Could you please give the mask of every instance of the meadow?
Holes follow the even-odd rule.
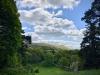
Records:
[[[39,69],[39,73],[35,73],[35,75],[100,75],[100,70],[91,70],[77,71],[65,71],[56,67],[43,67],[42,65],[38,64],[33,66],[35,71],[35,69]]]
[[[1,73],[0,71],[0,75],[100,75],[100,69],[98,70],[89,70],[75,71],[66,71],[59,68],[53,66],[51,67],[45,67],[40,64],[37,64],[33,65],[32,69],[33,67],[33,72],[24,73],[23,71],[23,73],[13,70],[4,70],[4,73],[3,70]],[[38,69],[39,72],[38,73],[34,72],[36,70]],[[17,69],[16,68],[16,70],[17,70]]]

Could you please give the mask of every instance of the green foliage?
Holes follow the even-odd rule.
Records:
[[[59,64],[61,68],[62,66],[62,68],[66,66],[67,68],[69,65],[69,60],[65,57],[63,57],[59,59],[58,64],[58,66]]]
[[[0,75],[2,74],[9,75],[19,75],[25,73],[26,73],[28,72],[24,69],[20,67],[21,68],[5,68],[1,70],[0,71]]]
[[[17,11],[18,11],[16,7],[16,4],[14,0],[6,0],[8,1],[4,0],[0,0],[0,68],[4,68],[5,67],[10,66],[10,63],[13,62],[13,57],[15,58],[14,56],[18,49],[21,45],[21,25],[19,20],[19,16]]]
[[[61,52],[56,52],[54,55],[54,63],[56,63],[57,64],[60,58],[63,57],[63,53],[62,55]]]
[[[32,62],[34,63],[38,63],[42,61],[43,61],[44,57],[44,53],[43,50],[42,50],[39,48],[35,48],[34,50],[33,48],[32,55]]]
[[[25,70],[29,72],[27,73],[33,73],[33,66],[30,64],[26,64],[26,66],[24,66]]]
[[[43,65],[46,66],[52,66],[54,61],[54,55],[50,52],[46,52],[46,54],[44,56],[44,60]]]
[[[25,65],[31,61],[32,59],[32,54],[28,52],[25,52],[25,54],[23,58],[22,59],[22,64]]]
[[[83,70],[84,69],[85,59],[83,59],[79,58],[78,65],[79,70]]]
[[[77,55],[72,55],[70,58],[71,63],[72,62],[75,62],[79,60],[79,56]]]
[[[39,69],[37,67],[34,71],[35,73],[39,73]]]
[[[99,65],[100,61],[100,36],[99,38],[100,34],[100,12],[99,14],[100,10],[100,2],[97,1],[97,0],[93,0],[95,1],[92,3],[91,9],[89,9],[89,10],[85,12],[85,16],[81,19],[87,23],[86,29],[84,33],[85,38],[84,36],[82,43],[81,44],[81,49],[79,53],[79,55],[81,58],[81,59],[85,60],[84,67],[83,65],[84,69],[85,69],[100,68],[100,63]]]

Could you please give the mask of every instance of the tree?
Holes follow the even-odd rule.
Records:
[[[47,52],[44,56],[44,60],[43,65],[46,66],[52,66],[54,61],[54,56],[51,52]]]
[[[19,14],[16,6],[16,2],[13,0],[0,0],[0,68],[4,68],[5,67],[10,66],[9,63],[10,62],[12,61],[12,57],[14,56],[18,49],[21,45],[22,41],[21,32],[21,24],[19,18]]]
[[[85,60],[84,68],[87,69],[96,68],[100,68],[100,0],[94,0],[94,2],[92,4],[91,9],[89,9],[89,10],[85,12],[85,16],[81,19],[87,23],[85,33],[84,31],[84,35],[85,37],[83,39],[82,43],[81,44],[81,49],[79,53],[79,56],[83,59]]]
[[[57,52],[54,54],[54,63],[57,64],[60,58],[63,57],[63,53],[62,55],[61,51]]]
[[[32,52],[32,63],[41,63],[39,62],[43,61],[44,56],[43,51],[41,48],[34,48]]]
[[[67,68],[69,65],[69,60],[65,57],[61,57],[58,62],[58,66],[59,64],[62,68],[66,66]]]
[[[79,58],[78,55],[73,55],[70,57],[70,61],[73,62],[78,62]]]

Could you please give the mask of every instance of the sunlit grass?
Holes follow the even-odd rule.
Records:
[[[37,64],[32,67],[34,67],[34,71],[37,67],[39,69],[39,73],[35,73],[35,75],[100,75],[100,70],[91,70],[77,71],[73,72],[75,71],[65,71],[56,67],[43,67],[42,65],[38,64]]]
[[[34,69],[38,68],[39,69],[39,73],[35,73],[35,75],[62,75],[66,74],[66,71],[63,70],[55,67],[44,67],[38,64],[34,66]]]
[[[40,64],[36,64],[34,65],[33,66],[33,70],[34,72],[37,68],[39,71],[39,73],[33,73],[35,72],[30,73],[32,72],[24,73],[23,71],[21,74],[21,70],[20,72],[16,70],[18,69],[12,70],[12,71],[8,69],[6,70],[0,71],[0,75],[100,75],[100,70],[89,70],[77,71],[73,72],[75,71],[66,71],[59,68],[53,66],[51,67],[45,67]]]

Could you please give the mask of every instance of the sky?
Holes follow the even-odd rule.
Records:
[[[47,43],[55,45],[63,45],[71,49],[80,49],[80,44],[82,41],[83,36],[84,38],[83,31],[84,33],[86,23],[83,21],[81,21],[81,19],[84,15],[85,11],[86,11],[91,8],[91,3],[95,0],[16,0],[17,4],[18,12],[20,13],[20,17],[19,18],[21,22],[22,26],[22,28],[25,32],[25,35],[28,35],[32,37],[32,42],[35,43]]]

